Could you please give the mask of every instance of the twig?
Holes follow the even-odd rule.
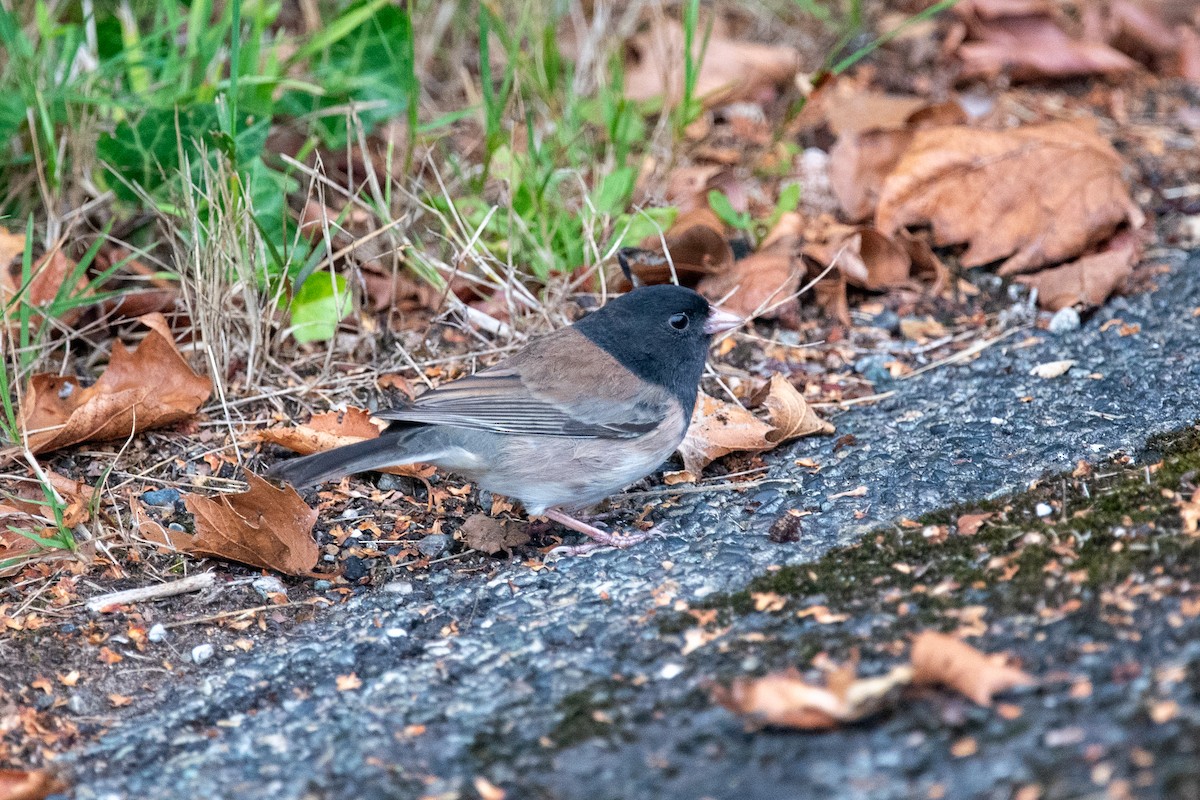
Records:
[[[215,578],[213,572],[202,572],[175,581],[110,593],[89,599],[85,605],[88,610],[97,613],[104,613],[114,610],[119,606],[199,591],[209,588],[214,584]]]
[[[319,598],[312,598],[306,601],[294,603],[290,602],[279,604],[269,604],[253,607],[222,612],[211,615],[165,623],[163,627],[169,629],[196,624],[201,624],[231,617],[242,616],[267,610],[272,610],[305,605],[315,605],[323,601],[330,605],[330,601]]]
[[[1012,328],[990,339],[978,341],[963,350],[944,358],[926,365],[898,378],[898,380],[907,380],[915,377],[937,368],[963,361],[997,343],[1025,329],[1021,326]]]

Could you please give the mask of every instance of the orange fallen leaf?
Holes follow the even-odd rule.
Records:
[[[191,494],[183,496],[187,509],[195,515],[195,536],[181,548],[196,555],[230,560],[291,575],[308,575],[319,560],[319,550],[311,534],[319,512],[309,508],[291,487],[278,488],[246,470],[249,491],[209,498]]]
[[[798,53],[792,48],[766,45],[731,39],[715,29],[709,37],[695,36],[693,57],[698,61],[694,97],[710,107],[740,101],[760,101],[773,99],[777,88],[792,81],[799,68]],[[679,21],[660,17],[647,31],[632,38],[627,45],[628,58],[624,78],[625,96],[631,100],[643,101],[661,97],[666,107],[672,107],[682,100],[684,83],[684,31]]]
[[[893,171],[885,179],[875,216],[875,227],[888,236],[907,226],[932,225],[936,245],[968,244],[961,258],[963,267],[976,267],[1006,258],[998,273],[1008,275],[1075,258],[1094,245],[1109,239],[1122,223],[1138,229],[1146,219],[1131,199],[1122,174],[1124,163],[1110,144],[1083,122],[1058,122],[999,131],[952,126],[919,131]]]
[[[302,455],[328,450],[367,439],[379,437],[386,424],[372,422],[369,412],[360,408],[350,407],[343,411],[332,411],[313,415],[307,424],[288,428],[274,428],[258,431],[257,438],[262,441],[273,442]],[[415,464],[382,468],[377,471],[423,479],[433,474],[435,467]]]
[[[985,522],[995,516],[994,512],[981,512],[983,513],[963,514],[959,516],[956,522],[956,527],[959,534],[966,536],[972,536],[976,534]]]
[[[33,375],[26,389],[21,415],[22,428],[34,453],[41,453],[78,443],[126,438],[134,433],[179,422],[192,416],[211,393],[211,381],[193,371],[176,347],[165,318],[158,313],[139,318],[151,330],[133,352],[116,341],[108,367],[93,386],[82,388],[74,378],[43,374]]]
[[[66,788],[64,784],[44,770],[29,771],[16,769],[0,769],[0,800],[41,800]]]
[[[362,687],[363,681],[353,672],[348,674],[336,676],[336,685],[337,691],[342,692],[356,690]]]
[[[114,693],[106,695],[111,705],[115,708],[119,708],[127,706],[133,702],[133,698],[128,696],[127,696]]]
[[[714,701],[745,719],[747,728],[780,727],[813,730],[829,729],[843,723],[860,720],[894,703],[901,689],[910,683],[913,671],[911,667],[899,665],[883,676],[872,678],[857,678],[855,665],[851,663],[831,672],[824,687],[808,683],[795,669],[754,679],[735,680],[729,687],[716,687],[713,691]]]
[[[1018,686],[1031,685],[1034,681],[1027,673],[1009,664],[1007,657],[1002,654],[986,654],[954,637],[939,633],[926,631],[916,636],[912,648],[913,683],[929,685],[943,685],[956,691],[981,706],[991,706],[992,696]]]

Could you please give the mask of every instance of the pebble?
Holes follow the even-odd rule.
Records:
[[[861,358],[854,363],[854,370],[873,383],[884,383],[891,380],[891,375],[886,365],[889,361],[893,360],[891,356],[883,355],[872,355]]]
[[[343,560],[343,575],[345,579],[353,583],[358,581],[368,574],[368,569],[364,560],[358,556],[349,556]]]
[[[416,546],[418,551],[423,555],[429,557],[434,557],[440,555],[448,550],[451,546],[452,538],[449,534],[432,534],[426,536],[419,541]]]
[[[1074,307],[1069,306],[1061,309],[1053,315],[1048,325],[1048,329],[1052,334],[1060,335],[1077,330],[1081,325],[1081,319],[1079,313]]]
[[[215,652],[214,648],[211,644],[205,643],[193,647],[191,651],[191,658],[193,662],[198,665],[203,663],[212,658]]]
[[[164,488],[145,492],[140,497],[143,503],[152,506],[171,506],[182,498],[179,490],[172,488]]]
[[[269,599],[269,594],[282,594],[286,596],[287,592],[287,588],[279,578],[275,576],[260,576],[252,581],[251,585],[257,593],[265,599]]]
[[[331,581],[323,579],[314,580],[313,589],[318,592],[323,591],[327,591],[333,587]]]
[[[168,630],[160,623],[154,623],[147,633],[148,640],[155,643],[165,641],[168,636]]]
[[[384,592],[403,596],[413,594],[414,588],[411,582],[398,580],[389,582],[382,587]]]
[[[1038,517],[1042,518],[1050,516],[1053,512],[1053,508],[1045,503],[1038,503],[1035,508],[1035,511]]]

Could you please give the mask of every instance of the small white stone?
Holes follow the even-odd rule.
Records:
[[[408,581],[392,581],[387,583],[383,587],[383,591],[402,596],[412,594],[414,590],[412,583]]]
[[[1081,325],[1081,319],[1079,313],[1074,307],[1069,306],[1061,309],[1053,315],[1048,325],[1048,330],[1054,334],[1059,335],[1079,329]]]
[[[194,663],[199,665],[210,659],[215,653],[214,648],[211,644],[205,643],[194,647],[191,652],[191,658]]]
[[[149,630],[146,637],[152,642],[157,643],[165,641],[168,635],[167,629],[160,623],[155,623]]]
[[[666,680],[671,680],[683,673],[685,668],[683,665],[672,662],[664,665],[659,674],[661,679]]]
[[[1042,518],[1050,516],[1053,512],[1053,508],[1049,505],[1045,503],[1038,503],[1036,506],[1035,511],[1038,517]]]
[[[400,638],[408,636],[408,632],[402,628],[388,628],[385,632],[389,638]]]
[[[251,587],[265,599],[268,599],[270,594],[282,594],[286,596],[287,592],[287,588],[278,577],[272,576],[261,576],[252,580]]]

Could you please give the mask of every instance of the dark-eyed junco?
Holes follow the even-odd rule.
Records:
[[[377,438],[284,462],[268,473],[295,486],[308,486],[342,475],[401,464],[426,463],[463,475],[485,489],[520,500],[529,514],[546,516],[605,545],[624,547],[642,540],[649,534],[614,535],[567,515],[561,509],[588,507],[658,468],[682,442],[692,414],[712,334],[736,327],[742,319],[712,306],[697,292],[671,284],[641,287],[615,299],[573,325],[536,340],[500,364],[422,394],[411,404],[375,414],[392,424]]]

